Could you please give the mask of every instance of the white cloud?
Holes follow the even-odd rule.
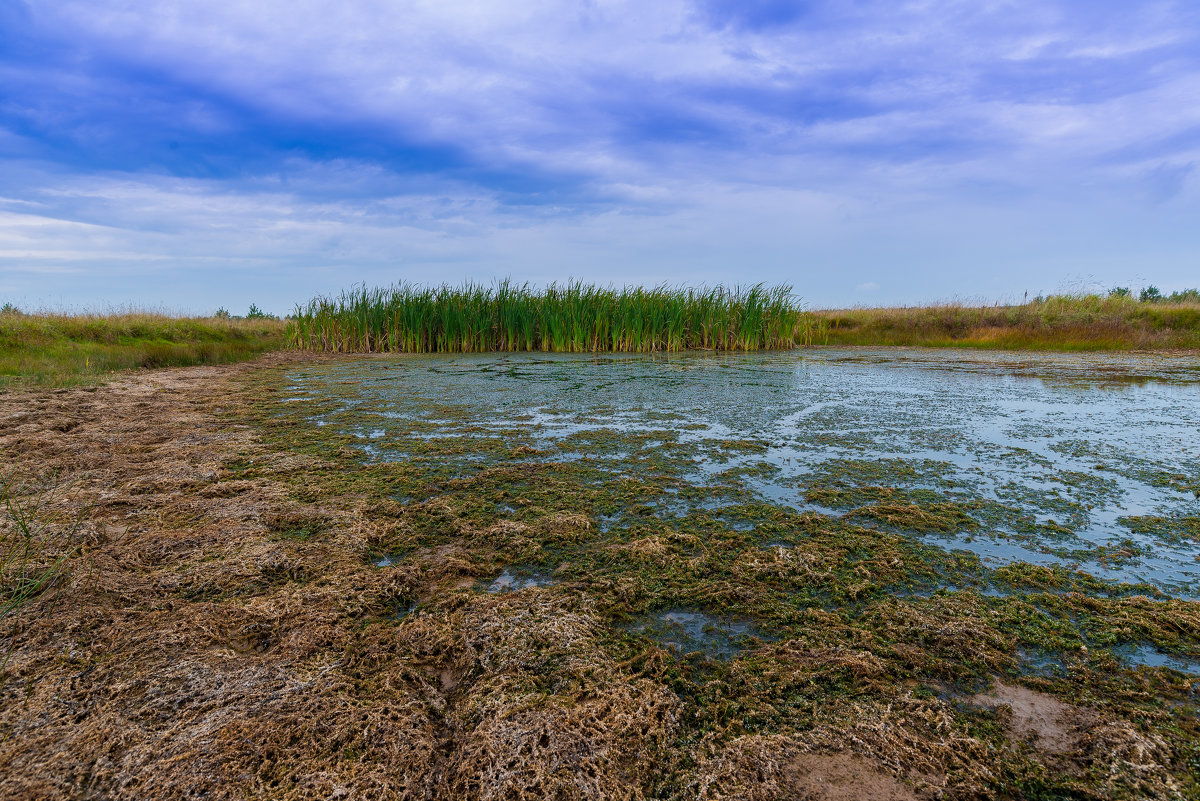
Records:
[[[356,281],[485,279],[498,274],[544,281],[574,273],[600,281],[786,280],[815,302],[838,303],[848,286],[911,301],[935,293],[1013,292],[1076,270],[1126,275],[1130,259],[1182,276],[1196,247],[1194,182],[1183,167],[1200,159],[1200,121],[1197,31],[1181,24],[1182,1],[1097,9],[1077,2],[807,4],[813,12],[784,27],[713,26],[685,0],[564,2],[309,0],[214,3],[209,0],[45,0],[29,7],[38,30],[80,56],[63,64],[0,63],[0,82],[30,73],[39,92],[61,79],[74,95],[28,112],[51,142],[36,163],[37,136],[0,132],[0,268],[15,271],[72,269],[96,278],[61,286],[63,293],[163,293],[171,303],[237,304],[221,292],[252,293],[275,306]],[[149,75],[166,83],[163,117],[184,122],[200,144],[244,137],[208,155],[240,165],[208,179],[173,177],[162,163],[88,166],[89,153],[141,130],[108,130],[112,108],[68,131],[54,125],[113,77],[79,64],[115,65],[113,73]],[[407,168],[388,153],[422,146],[434,151],[430,165]],[[289,145],[291,134],[327,137],[329,157]],[[383,154],[373,160],[345,142],[368,137]]]

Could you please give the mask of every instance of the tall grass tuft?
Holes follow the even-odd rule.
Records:
[[[486,351],[613,352],[670,352],[688,349],[749,350],[792,348],[800,338],[810,338],[821,323],[808,320],[789,287],[709,288],[640,287],[604,288],[573,281],[539,290],[505,280],[491,287],[469,283],[459,287],[427,287],[405,284],[384,288],[357,287],[334,297],[318,297],[297,308],[288,323],[288,344],[299,349],[327,352],[465,353]]]
[[[54,487],[54,479],[40,487],[15,482],[11,473],[0,473],[0,622],[18,612],[28,604],[61,583],[67,574],[67,562],[78,528],[78,521],[64,530],[53,516],[47,521],[42,509]],[[0,654],[0,691],[4,688],[8,663],[17,642],[11,638],[8,648]]]
[[[41,522],[41,507],[51,491],[47,488],[29,493],[29,487],[14,482],[11,476],[0,474],[0,619],[7,617],[58,582],[64,574],[67,555],[63,544],[69,544],[73,537],[73,530],[65,534],[53,534],[53,523]]]

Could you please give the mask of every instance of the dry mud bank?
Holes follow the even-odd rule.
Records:
[[[705,516],[658,517],[610,530],[595,511],[617,503],[635,506],[666,491],[652,482],[598,478],[581,465],[542,460],[529,446],[511,442],[511,462],[461,477],[440,471],[438,448],[471,448],[469,441],[430,442],[426,459],[369,463],[357,449],[288,412],[281,373],[294,357],[273,356],[256,364],[143,372],[92,390],[24,391],[0,395],[0,459],[22,478],[56,476],[40,512],[60,533],[67,571],[58,586],[3,621],[0,636],[10,653],[0,694],[0,798],[462,798],[466,799],[813,798],[1196,798],[1200,754],[1194,678],[1163,668],[1131,668],[1086,646],[1106,633],[1190,653],[1200,647],[1200,604],[1116,588],[1059,570],[1007,568],[1011,593],[997,598],[973,589],[899,593],[888,590],[933,574],[980,587],[981,568],[848,518],[758,509],[786,549]],[[1037,645],[1062,669],[1031,673],[1019,654]]]

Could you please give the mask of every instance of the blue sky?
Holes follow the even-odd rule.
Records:
[[[257,304],[280,313],[311,296],[358,283],[489,281],[506,276],[539,284],[574,277],[604,283],[788,283],[816,306],[1014,298],[1044,292],[1154,283],[1168,290],[1200,283],[1200,3],[1186,2],[771,0],[563,1],[233,0],[0,0],[0,298],[28,306],[100,308],[128,304],[195,312]]]

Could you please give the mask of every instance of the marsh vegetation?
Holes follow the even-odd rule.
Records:
[[[789,287],[712,288],[708,289],[629,287],[619,290],[573,282],[540,290],[506,281],[491,287],[472,284],[434,288],[402,285],[386,288],[359,288],[331,298],[319,297],[296,309],[289,323],[289,344],[293,347],[324,352],[359,353],[381,352],[440,353],[500,351],[587,352],[676,352],[689,349],[754,350],[792,347],[810,323]]]

